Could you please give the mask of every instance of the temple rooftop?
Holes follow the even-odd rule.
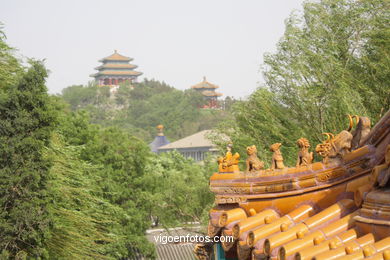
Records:
[[[196,89],[216,89],[220,87],[216,85],[211,83],[206,80],[206,77],[203,77],[203,81],[199,83],[192,86],[191,88]]]
[[[213,109],[220,107],[218,103],[218,97],[222,96],[224,94],[216,92],[215,89],[219,88],[220,87],[216,85],[211,83],[206,80],[206,77],[203,77],[203,81],[199,83],[192,86],[190,87],[201,94],[206,102],[206,104],[201,108],[215,108]]]
[[[194,134],[178,140],[169,144],[159,147],[159,151],[165,150],[176,149],[184,148],[205,147],[215,147],[215,146],[207,137],[207,135],[212,131],[208,130],[204,130]]]
[[[200,93],[204,96],[211,97],[218,97],[223,95],[223,94],[218,92],[207,90],[203,91]]]
[[[133,60],[134,59],[129,57],[119,54],[116,49],[113,54],[106,57],[100,60],[99,61],[99,62],[110,61],[128,61],[128,62]]]
[[[95,77],[101,75],[123,75],[138,76],[143,74],[140,72],[134,71],[128,70],[130,71],[120,71],[110,70],[106,70],[104,71],[99,71],[98,73],[91,75],[91,76]]]
[[[202,161],[206,158],[208,154],[215,154],[217,151],[217,147],[208,138],[208,136],[211,132],[211,130],[204,130],[194,134],[178,140],[169,144],[167,144],[158,148],[158,153],[169,152],[175,150],[182,154],[185,158],[192,158],[196,161]]]
[[[125,68],[130,69],[134,69],[138,67],[137,65],[122,63],[117,64],[113,63],[108,63],[101,65],[95,68],[96,70],[105,69],[120,69]]]
[[[133,60],[132,58],[119,54],[115,49],[114,53],[98,61],[103,63],[94,69],[99,71],[89,76],[96,78],[95,80],[99,86],[109,86],[114,88],[118,87],[120,83],[126,82],[130,83],[137,82],[137,77],[143,74],[142,72],[134,71],[139,66],[128,63]]]

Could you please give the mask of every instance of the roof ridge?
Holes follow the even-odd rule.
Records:
[[[178,149],[182,148],[201,147],[207,147],[214,146],[214,145],[211,140],[207,137],[206,133],[213,131],[210,129],[206,129],[180,139],[163,146],[162,146],[157,149]]]
[[[203,78],[203,81],[192,86],[190,87],[193,88],[212,88],[216,89],[220,87],[219,86],[215,84],[211,83],[208,80],[207,82],[205,75]]]
[[[114,52],[114,53],[101,59],[101,60],[98,61],[103,62],[107,60],[122,60],[131,61],[134,59],[130,57],[128,57],[118,53],[116,49]]]

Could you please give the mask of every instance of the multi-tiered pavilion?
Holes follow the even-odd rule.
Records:
[[[193,89],[201,93],[207,102],[205,106],[202,108],[218,108],[218,103],[217,101],[218,97],[222,96],[222,94],[215,91],[215,89],[219,88],[220,87],[216,85],[211,83],[206,80],[206,77],[203,77],[203,81],[191,87]]]
[[[131,64],[130,63],[133,59],[129,57],[124,56],[120,54],[116,50],[113,54],[98,61],[103,63],[99,67],[95,68],[98,72],[90,76],[94,77],[99,86],[117,86],[123,82],[136,82],[138,76],[142,75],[142,73],[134,70],[139,66]]]

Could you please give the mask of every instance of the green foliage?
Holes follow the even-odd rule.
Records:
[[[102,189],[106,197],[111,201],[119,205],[126,207],[127,203],[131,204],[137,201],[136,190],[134,180],[145,174],[145,169],[150,148],[141,141],[134,137],[130,136],[119,129],[115,128],[109,128],[101,130],[96,136],[94,142],[87,142],[81,158],[92,163],[104,165],[104,175],[108,177],[102,185]]]
[[[218,119],[218,112],[194,109],[204,101],[201,96],[191,91],[178,91],[161,82],[147,80],[134,87],[123,85],[114,99],[109,88],[90,86],[73,86],[64,90],[62,96],[48,96],[45,81],[47,72],[42,63],[33,61],[29,70],[24,72],[12,54],[10,48],[0,38],[0,76],[3,84],[0,89],[0,204],[0,259],[116,259],[133,258],[136,251],[149,259],[155,258],[155,250],[145,237],[145,230],[150,227],[152,217],[159,217],[162,226],[181,225],[187,221],[205,220],[213,198],[208,189],[207,181],[210,164],[205,168],[175,153],[158,156],[151,153],[148,146],[132,134],[143,135],[144,139],[151,138],[156,124],[171,122],[178,130],[171,135],[185,135],[193,133],[200,127],[211,127],[211,121]],[[193,119],[207,118],[206,122],[191,123]],[[142,113],[134,103],[146,109]],[[90,123],[99,122],[100,126]],[[126,132],[115,125],[125,128]]]
[[[50,257],[54,259],[62,258],[75,259],[85,258],[94,259],[115,259],[132,256],[133,248],[138,248],[146,256],[153,257],[154,252],[152,247],[143,235],[145,224],[137,209],[133,205],[125,207],[119,203],[113,201],[112,197],[119,195],[125,197],[120,191],[118,184],[111,180],[109,176],[103,174],[105,167],[100,164],[91,164],[90,162],[81,160],[84,149],[80,146],[65,146],[57,136],[53,141],[49,151],[55,163],[51,169],[50,192],[51,202],[48,210],[52,216],[53,226],[47,244]],[[114,189],[102,189],[103,184],[108,181],[112,182],[106,186]]]
[[[152,96],[145,100],[131,99],[127,115],[127,120],[131,121],[136,128],[148,129],[151,136],[155,136],[155,129],[156,125],[161,124],[167,126],[165,133],[170,139],[181,138],[203,129],[198,128],[196,124],[200,118],[200,110],[195,108],[201,98],[198,93],[190,91],[183,92],[178,90],[171,90],[170,92],[160,93]],[[137,87],[133,90],[142,91],[137,89],[142,87]]]
[[[175,90],[174,88],[168,85],[163,82],[155,81],[157,80],[152,80],[144,79],[144,81],[139,83],[135,83],[131,86],[125,85],[121,85],[116,96],[116,101],[123,104],[135,100],[146,100],[154,95],[162,93],[170,92]]]
[[[99,168],[85,162],[80,159],[81,147],[73,146],[65,146],[60,135],[54,135],[51,146],[46,153],[53,159],[53,165],[50,170],[49,191],[50,201],[48,208],[52,222],[49,238],[45,242],[51,259],[105,259],[110,258],[107,254],[109,248],[124,239],[114,229],[120,229],[119,223],[116,221],[116,217],[121,214],[125,214],[120,208],[111,204],[100,197],[98,188],[95,184],[98,177],[93,173]],[[113,255],[121,255],[117,253]]]
[[[148,156],[149,156],[149,149],[144,143],[116,128],[100,129],[88,123],[88,115],[84,112],[73,112],[63,117],[66,122],[61,124],[59,131],[65,134],[65,141],[72,144],[83,145],[78,158],[83,162],[95,166],[93,174],[89,174],[89,182],[93,184],[93,194],[97,196],[95,200],[99,199],[106,202],[107,205],[113,209],[108,218],[107,216],[99,217],[97,222],[92,219],[92,223],[99,223],[106,218],[109,224],[106,228],[110,234],[117,238],[104,246],[105,255],[117,258],[130,256],[134,252],[130,249],[138,248],[144,255],[152,257],[154,252],[151,245],[144,236],[145,230],[150,226],[149,215],[142,207],[145,203],[139,195],[139,189],[143,184],[136,181],[144,175]],[[88,187],[88,183],[79,186],[84,189]],[[93,207],[89,205],[85,209]]]
[[[85,87],[81,85],[75,85],[69,87],[62,90],[62,97],[66,102],[70,104],[72,109],[74,110],[87,107],[89,105],[95,105],[101,107],[108,103],[108,100],[110,96],[110,91],[109,87],[98,87],[95,85],[90,85]]]
[[[98,124],[107,127],[115,126],[125,129],[134,135],[148,143],[152,141],[156,133],[155,127],[160,124],[166,125],[165,134],[172,141],[189,135],[202,130],[214,127],[224,118],[230,116],[226,111],[216,110],[207,111],[199,109],[204,103],[203,97],[197,92],[192,90],[180,91],[162,82],[146,79],[142,82],[131,85],[124,84],[119,87],[115,93],[110,95],[107,87],[97,87],[93,85],[85,87],[81,86],[72,86],[64,89],[61,96],[66,102],[70,104],[72,110],[75,111],[83,109],[89,112],[92,123]],[[231,99],[227,99],[227,106],[229,107],[235,102]]]
[[[303,17],[293,14],[286,21],[286,28],[283,38],[278,42],[276,54],[265,54],[263,69],[267,87],[258,89],[247,101],[238,103],[234,108],[235,122],[226,122],[222,131],[231,136],[236,148],[244,155],[246,146],[253,144],[258,145],[259,156],[269,162],[271,154],[267,148],[273,143],[281,142],[283,155],[289,166],[295,165],[297,147],[294,142],[301,137],[308,138],[313,147],[322,140],[321,133],[326,132],[336,133],[347,128],[348,122],[346,114],[354,114],[370,117],[373,123],[386,111],[390,108],[389,67],[389,13],[384,0],[364,1],[346,0],[305,1]]]
[[[52,162],[43,156],[44,147],[49,143],[52,129],[55,122],[55,115],[48,101],[47,89],[44,84],[47,72],[41,62],[31,61],[31,67],[23,75],[16,86],[9,86],[7,93],[2,93],[0,97],[0,166],[0,206],[2,210],[0,214],[0,247],[3,251],[7,251],[11,256],[20,258],[24,255],[41,257],[47,254],[42,248],[44,239],[47,235],[49,221],[46,207],[47,201],[47,176]]]
[[[357,85],[361,94],[364,106],[368,108],[370,115],[374,120],[378,120],[384,113],[390,109],[390,89],[389,85],[390,79],[390,59],[389,55],[390,51],[390,14],[388,11],[389,5],[388,1],[378,0],[374,0],[370,1],[366,0],[361,3],[361,5],[367,15],[367,20],[365,25],[366,27],[362,34],[363,44],[362,48],[357,50],[361,55],[355,65],[357,72],[354,76],[356,76],[362,84]]]
[[[281,149],[284,155],[295,155],[296,140],[304,134],[303,129],[299,128],[300,121],[290,117],[289,109],[277,102],[276,95],[264,88],[260,88],[254,93],[250,97],[248,101],[237,103],[233,112],[234,120],[227,121],[220,126],[220,130],[229,136],[234,143],[233,152],[238,152],[242,155],[246,155],[246,147],[255,143],[260,157],[265,162],[265,166],[270,166],[272,154],[269,148],[270,145],[276,142],[284,143]],[[296,159],[295,156],[284,156],[288,165],[293,165]],[[226,147],[226,141],[220,144],[221,147]]]
[[[82,145],[87,143],[93,140],[97,133],[99,128],[95,125],[90,124],[90,120],[89,115],[86,111],[82,110],[77,112],[65,111],[61,113],[59,130],[64,137],[68,144],[73,145]]]
[[[18,75],[20,75],[23,71],[22,67],[19,61],[13,54],[14,49],[7,45],[5,41],[6,37],[2,29],[2,24],[0,21],[0,90],[16,84],[17,82]]]
[[[91,204],[98,199],[107,202],[109,207],[118,207],[108,220],[105,215],[99,217],[99,221],[104,219],[111,223],[120,223],[105,228],[111,232],[110,240],[105,239],[104,246],[91,252],[89,247],[81,248],[84,252],[75,250],[74,254],[83,254],[88,256],[94,253],[103,255],[107,257],[122,257],[131,256],[131,248],[138,248],[145,255],[153,256],[153,251],[150,244],[145,240],[144,233],[151,223],[151,217],[158,217],[161,225],[165,226],[180,225],[188,221],[204,221],[207,217],[207,211],[213,200],[213,196],[208,190],[208,173],[213,171],[205,171],[203,167],[175,153],[171,155],[164,154],[160,156],[151,154],[148,146],[140,140],[116,127],[104,128],[97,127],[89,124],[88,113],[81,111],[72,112],[65,109],[63,105],[58,105],[58,109],[65,110],[60,115],[61,122],[57,131],[63,134],[65,143],[73,145],[80,145],[78,158],[81,162],[76,158],[65,159],[66,167],[57,173],[66,172],[66,169],[84,165],[81,169],[84,181],[77,188],[90,189],[95,198],[90,198],[83,194]],[[87,203],[79,213],[86,212],[88,217],[93,213],[88,208],[97,210],[100,208]],[[91,165],[93,169],[93,175],[89,174],[92,170],[85,171],[85,165]],[[62,221],[59,213],[58,222],[72,223],[64,217]],[[59,187],[67,187],[68,183],[56,182]],[[53,242],[53,246],[64,243],[59,240]],[[88,245],[92,245],[96,239],[91,237]],[[69,206],[65,206],[59,210],[72,208],[71,202]],[[74,234],[82,237],[84,233],[80,231]],[[171,196],[179,191],[183,195]],[[93,233],[105,237],[105,232],[101,233]],[[100,222],[91,219],[91,224]],[[89,225],[90,229],[97,228],[93,225]],[[76,174],[72,169],[69,174]],[[81,221],[78,217],[74,221]],[[76,176],[70,179],[80,178]],[[69,149],[65,147],[60,150]],[[74,247],[73,243],[68,245]],[[53,252],[54,248],[48,251]],[[71,247],[69,252],[73,252]],[[190,199],[191,204],[187,203]],[[97,211],[96,215],[101,214]]]
[[[192,160],[186,159],[178,152],[174,151],[175,152],[163,153],[158,156],[153,157],[147,168],[148,174],[143,177],[142,181],[145,191],[150,191],[142,193],[149,202],[147,206],[151,215],[157,217],[160,223],[165,226],[183,225],[184,222],[204,221],[213,202],[214,195],[209,190],[208,183],[209,173],[209,167],[205,167],[196,163]]]

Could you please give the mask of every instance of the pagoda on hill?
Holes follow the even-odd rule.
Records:
[[[216,85],[211,83],[206,80],[206,77],[203,77],[203,81],[191,87],[193,89],[201,93],[204,98],[207,102],[203,107],[204,108],[218,108],[218,104],[217,101],[218,97],[222,96],[222,94],[214,91],[216,89],[220,87]]]
[[[103,64],[95,68],[98,72],[90,76],[94,77],[99,86],[117,86],[123,82],[136,82],[138,76],[142,75],[142,73],[134,70],[139,66],[128,63],[134,59],[127,57],[120,54],[115,50],[113,54],[100,60]]]

